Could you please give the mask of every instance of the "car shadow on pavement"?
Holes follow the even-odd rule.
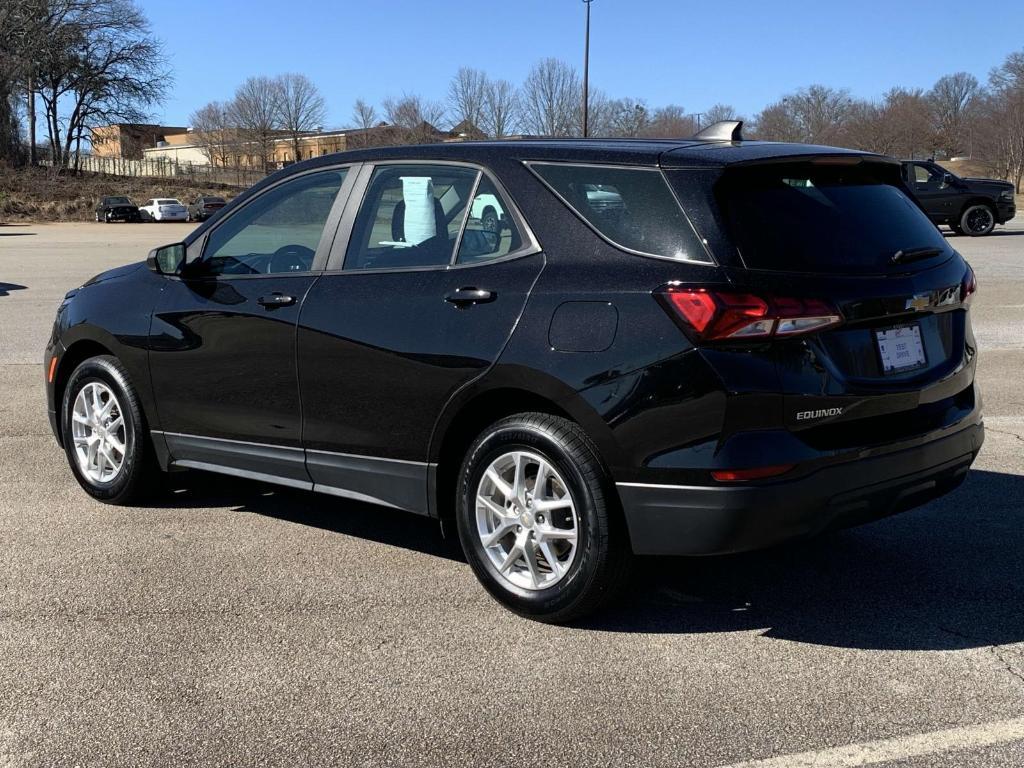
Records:
[[[995,237],[1010,236],[1024,235],[1024,229],[995,229],[987,235],[980,236],[982,239]],[[948,239],[954,239],[954,240],[962,238],[969,239],[969,236],[963,235],[958,235],[950,231],[943,231],[942,234]]]
[[[284,521],[314,527],[331,532],[360,538],[448,559],[465,561],[455,536],[442,537],[438,522],[431,518],[389,508],[204,472],[173,473],[167,477],[169,492],[152,501],[152,505],[162,508],[190,508],[231,507],[234,511],[258,514]]]
[[[584,624],[588,629],[618,632],[677,633],[759,631],[763,637],[830,646],[863,649],[950,650],[1024,642],[1024,476],[975,470],[959,490],[924,507],[876,523],[758,553],[714,558],[650,558],[642,560],[626,602]]]
[[[694,634],[710,632],[757,631],[764,637],[821,645],[862,649],[951,650],[1024,642],[1024,476],[974,470],[959,490],[926,506],[869,525],[755,553],[709,558],[639,558],[624,601],[575,626],[583,631]],[[200,472],[171,475],[171,493],[153,501],[162,508],[195,508],[226,507],[461,562],[465,562],[456,535],[442,536],[437,521],[396,510]],[[467,567],[464,578],[474,578]]]
[[[27,286],[10,283],[0,282],[0,297],[8,296],[11,291],[23,290],[27,288]]]

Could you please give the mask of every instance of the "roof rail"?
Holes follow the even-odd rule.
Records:
[[[695,134],[693,138],[698,140],[717,141],[743,141],[742,129],[743,123],[742,119],[737,121],[718,121],[706,127]]]

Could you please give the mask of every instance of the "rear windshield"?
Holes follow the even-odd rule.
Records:
[[[160,199],[156,201],[158,205],[180,205],[179,201],[175,199]]]
[[[683,261],[708,262],[709,258],[659,170],[654,168],[636,168],[537,162],[529,165],[584,221],[613,244],[636,253]]]
[[[728,170],[716,186],[716,196],[732,240],[747,268],[756,269],[810,272],[875,273],[908,268],[894,265],[893,258],[898,251],[938,249],[943,256],[951,252],[940,232],[897,185],[887,168],[866,163],[850,166],[798,163]]]
[[[126,197],[108,197],[104,199],[104,204],[109,205],[131,205],[130,199]]]

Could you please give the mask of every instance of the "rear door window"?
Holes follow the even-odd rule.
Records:
[[[344,270],[381,269],[446,266],[452,262],[455,250],[469,208],[468,201],[480,174],[477,170],[459,166],[420,164],[380,165],[374,170],[354,225],[344,264]]]
[[[951,252],[942,235],[913,201],[897,186],[896,171],[864,162],[853,166],[806,163],[727,169],[716,186],[715,195],[731,239],[747,268],[816,273],[879,273],[923,266],[932,259],[897,264],[892,259],[898,251],[936,249],[934,256],[945,256]]]
[[[528,165],[573,211],[604,238],[620,248],[639,254],[682,261],[708,262],[709,258],[660,171],[655,168],[647,168],[535,162]]]

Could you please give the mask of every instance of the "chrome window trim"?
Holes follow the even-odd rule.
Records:
[[[353,210],[345,210],[345,217],[350,220],[342,223],[348,226],[343,245],[336,240],[331,249],[326,267],[322,273],[328,275],[349,275],[436,271],[451,271],[481,267],[542,253],[543,249],[531,227],[527,223],[514,199],[505,186],[489,169],[477,163],[465,161],[418,159],[389,159],[377,161],[366,161],[362,163],[364,171],[360,176],[359,186],[350,193],[349,203]],[[502,256],[473,263],[460,263],[454,262],[458,255],[458,248],[461,244],[462,231],[452,253],[452,261],[446,264],[404,267],[384,267],[369,269],[350,269],[346,270],[344,266],[355,220],[362,208],[372,175],[377,166],[406,165],[451,166],[473,169],[479,174],[474,187],[475,191],[484,176],[488,178],[503,199],[508,203],[511,216],[524,242],[519,248]],[[332,266],[332,262],[337,262],[339,266]]]
[[[680,264],[716,267],[718,265],[711,254],[705,239],[700,236],[672,186],[661,168],[648,165],[642,165],[548,161],[537,161],[523,160],[523,165],[574,215],[603,241],[621,251],[635,255]],[[679,259],[667,256],[638,250],[614,241],[602,232],[581,213],[536,170],[534,166],[555,166],[589,168],[603,168],[658,173],[670,193],[684,219],[707,257],[707,260],[693,259]]]

